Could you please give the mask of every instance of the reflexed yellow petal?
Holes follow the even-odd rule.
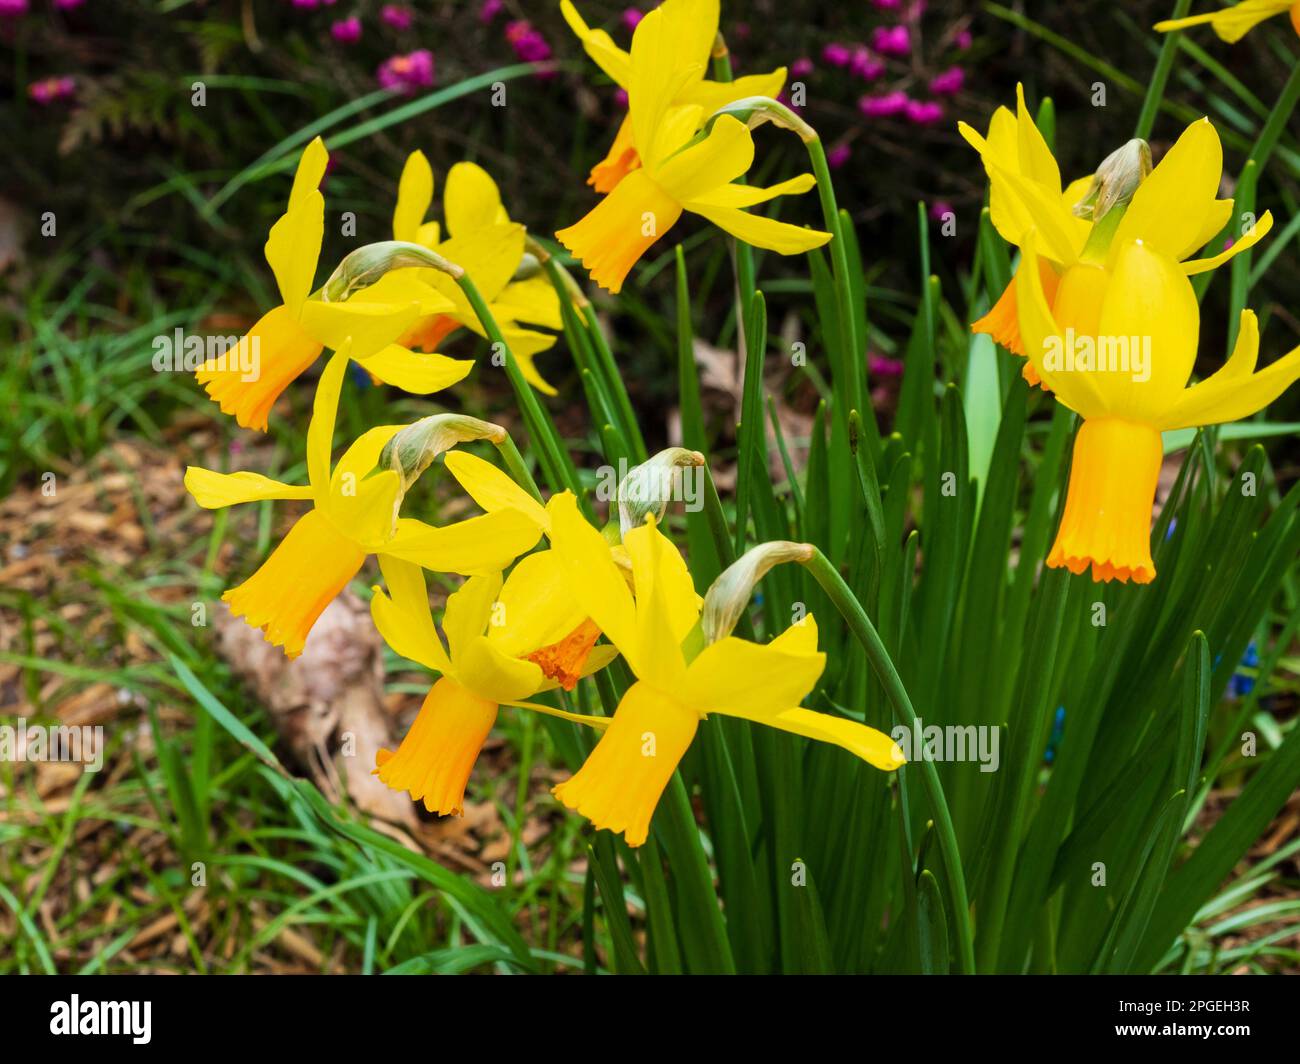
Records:
[[[1150,583],[1156,574],[1150,551],[1150,525],[1156,487],[1163,455],[1159,431],[1149,425],[1107,417],[1085,420],[1076,437],[1065,506],[1056,539],[1046,561],[1049,568],[1065,567],[1077,576],[1091,566],[1094,581],[1117,580]]]
[[[703,713],[716,713],[756,720],[784,711],[802,701],[811,691],[824,670],[826,657],[815,648],[797,647],[789,643],[764,645],[735,637],[727,637],[704,648],[688,668],[682,698],[685,703]]]
[[[311,499],[311,487],[289,485],[276,481],[254,472],[247,471],[225,474],[199,467],[188,466],[184,478],[184,485],[200,507],[214,509],[247,502],[274,499]]]
[[[645,252],[676,223],[682,208],[640,169],[630,173],[579,222],[555,234],[558,240],[581,261],[593,280],[612,293],[619,292],[628,273]]]
[[[317,136],[304,149],[297,166],[288,204],[289,210],[293,210],[306,202],[312,193],[318,191],[328,164],[328,154],[321,138]]]
[[[641,659],[635,605],[626,581],[611,557],[609,546],[599,531],[591,526],[578,511],[576,500],[570,491],[553,495],[547,507],[552,523],[551,546],[565,567],[571,594],[627,660],[630,667],[639,674]]]
[[[743,209],[788,194],[803,194],[815,187],[816,179],[811,173],[805,173],[768,187],[736,184],[725,184],[691,199],[690,209],[696,209],[697,204],[715,207]]]
[[[432,571],[457,573],[465,575],[486,574],[501,571],[520,555],[531,549],[540,537],[540,531],[534,522],[517,511],[505,510],[438,527],[431,526],[415,519],[399,518],[395,534],[377,552],[414,562]]]
[[[356,521],[362,521],[370,535],[363,535],[358,527],[356,539],[369,543],[378,529],[384,539],[391,530],[393,497],[388,498],[389,512],[371,515],[367,510],[374,505],[378,505],[384,496],[395,491],[396,483],[380,489],[380,476],[369,476],[375,468],[382,449],[406,425],[389,425],[369,429],[351,445],[333,468],[327,507],[341,526],[352,531]],[[389,477],[396,477],[396,473],[388,469]]]
[[[1241,0],[1241,2],[1218,11],[1180,19],[1163,21],[1155,24],[1154,29],[1159,32],[1183,29],[1195,25],[1209,23],[1220,38],[1229,43],[1236,43],[1251,29],[1267,18],[1280,14],[1293,6],[1295,0]]]
[[[489,513],[509,509],[520,511],[539,529],[549,532],[552,520],[547,509],[496,466],[466,451],[453,450],[446,453],[444,460],[446,466],[461,486],[480,508]]]
[[[389,271],[373,284],[350,295],[347,304],[399,304],[418,303],[421,316],[430,316],[450,313],[456,309],[456,303],[429,284],[430,270],[426,268],[408,267]]]
[[[905,758],[899,745],[886,733],[851,720],[796,707],[773,714],[748,718],[759,723],[811,739],[837,745],[877,768],[886,771],[893,771],[905,764]]]
[[[1220,371],[1185,392],[1178,402],[1168,411],[1160,426],[1165,431],[1181,428],[1194,428],[1246,418],[1267,406],[1300,377],[1300,346],[1257,372],[1252,372],[1259,347],[1258,325],[1253,314],[1246,310],[1242,315],[1238,339],[1230,360]]]
[[[324,609],[359,571],[367,555],[353,541],[342,535],[320,511],[313,509],[300,518],[262,566],[246,582],[222,595],[235,617],[242,617],[253,627],[262,629],[268,642],[283,648],[287,656],[296,657],[302,650],[311,628]]]
[[[630,687],[623,697],[608,728],[577,774],[552,789],[556,797],[567,807],[589,819],[596,828],[624,834],[628,846],[641,846],[648,836],[650,822],[662,792],[695,736],[700,718],[640,681]]]
[[[829,233],[798,226],[738,210],[690,203],[688,209],[703,216],[725,231],[751,245],[786,255],[800,254],[826,244],[831,238]]]
[[[660,6],[662,10],[670,33],[680,53],[687,59],[707,68],[718,32],[720,17],[720,0],[665,0]]]
[[[434,177],[427,159],[421,151],[414,151],[408,156],[399,181],[398,195],[393,217],[393,234],[395,240],[419,243],[419,230],[432,202],[434,191]]]
[[[1111,415],[1155,424],[1182,393],[1193,368],[1199,337],[1199,307],[1192,285],[1174,259],[1146,244],[1135,242],[1111,253],[1114,265],[1102,304],[1097,341],[1097,365],[1112,363],[1110,370],[1093,374]],[[1103,345],[1110,347],[1110,353],[1103,355]]]
[[[468,236],[479,230],[500,224],[509,224],[510,220],[502,203],[497,184],[486,171],[474,163],[461,162],[454,165],[449,172],[443,198],[443,212],[449,236]]]
[[[265,431],[271,408],[286,388],[321,355],[322,344],[306,332],[288,308],[282,305],[266,313],[231,350],[204,363],[196,372],[196,377],[211,399],[218,403],[223,412],[234,416],[241,427]]]
[[[522,258],[526,235],[524,227],[516,223],[498,223],[474,231],[470,234],[452,237],[438,246],[437,252],[461,267],[468,273],[484,299],[490,304],[511,280]],[[461,306],[464,297],[454,279],[441,271],[426,270],[428,283]]]
[[[496,704],[475,695],[449,677],[443,677],[434,684],[410,730],[395,753],[387,750],[378,751],[376,774],[391,789],[408,792],[414,800],[423,800],[426,809],[439,815],[462,815],[465,787],[477,757],[496,719],[498,708]]]
[[[496,572],[470,577],[460,588],[448,597],[442,623],[442,629],[447,639],[449,654],[454,666],[459,669],[461,656],[472,640],[482,637],[490,621],[493,607],[502,585],[501,572]]]
[[[454,385],[466,377],[473,367],[473,360],[458,360],[439,354],[417,353],[395,344],[391,344],[374,354],[356,360],[369,372],[382,381],[412,394],[424,395],[439,391]]]
[[[537,693],[544,683],[542,671],[535,663],[507,655],[486,637],[478,636],[471,640],[456,658],[457,675],[476,695],[497,702],[516,702]]]
[[[661,595],[661,608],[667,625],[668,637],[673,645],[679,645],[698,620],[702,601],[694,586],[693,579],[684,560],[674,544],[661,532],[652,520],[643,525],[630,529],[622,540],[632,564],[639,614],[643,613],[641,605],[650,603],[656,594]]]
[[[667,195],[680,202],[685,203],[714,190],[745,174],[753,163],[754,147],[752,136],[744,123],[728,114],[716,119],[708,136],[701,142],[685,149],[655,168],[654,179]]]
[[[784,87],[787,75],[786,67],[780,67],[770,73],[744,76],[729,82],[720,82],[705,80],[688,85],[679,96],[678,103],[698,105],[704,114],[708,115],[737,100],[756,96],[761,97],[776,98]]]
[[[503,312],[503,316],[511,320],[521,321],[554,329],[561,329],[563,325],[558,294],[545,276],[540,275],[507,284],[494,301],[494,315],[497,309]]]
[[[1196,235],[1192,242],[1178,257],[1181,260],[1204,247],[1225,229],[1232,217],[1234,200],[1230,198],[1216,200],[1211,210],[1207,211],[1202,228]]]
[[[570,0],[561,0],[561,11],[570,28],[583,45],[586,52],[605,74],[620,86],[626,89],[630,83],[631,59],[627,52],[617,46],[605,31],[590,29]]]
[[[407,331],[421,314],[421,304],[417,302],[386,304],[350,300],[342,303],[328,303],[314,299],[301,304],[300,316],[304,330],[327,347],[338,350],[351,340],[350,353],[358,359],[368,357],[394,342]]]
[[[376,587],[371,602],[371,614],[378,630],[390,647],[398,654],[439,673],[451,673],[451,664],[434,624],[429,605],[427,587],[423,571],[419,566],[390,556],[380,555],[378,560],[389,594]]]
[[[498,622],[489,626],[486,637],[508,656],[523,658],[537,650],[561,641],[584,620],[586,615],[570,592],[564,568],[554,550],[540,550],[521,558],[507,577],[497,597],[500,607]]]
[[[1189,276],[1215,269],[1237,255],[1253,246],[1269,233],[1273,224],[1271,212],[1265,211],[1264,215],[1257,220],[1253,226],[1227,249],[1219,254],[1206,258],[1186,261],[1182,264],[1183,272]]]
[[[628,85],[629,107],[635,142],[644,165],[653,168],[661,159],[654,154],[660,129],[668,110],[687,85],[703,78],[704,68],[702,60],[688,56],[678,35],[679,24],[667,18],[662,6],[646,14],[633,34],[630,80]]]
[[[1061,177],[1058,165],[1028,110],[1022,85],[1017,83],[1017,153],[1019,173],[1034,182],[1052,189],[1061,189]]]
[[[265,257],[274,274],[282,301],[295,315],[311,292],[323,238],[324,216],[324,201],[319,191],[312,191],[273,224],[264,247]]]
[[[385,470],[358,481],[353,495],[348,495],[344,489],[345,481],[339,481],[332,490],[329,505],[323,509],[336,525],[370,553],[382,550],[393,535],[401,488],[400,476],[392,470]]]
[[[1195,249],[1197,240],[1207,224],[1207,218],[1218,215],[1217,194],[1222,174],[1222,149],[1217,132],[1206,117],[1188,126],[1146,179],[1140,183],[1116,231],[1112,246],[1112,259],[1116,249],[1138,239],[1177,259]]]
[[[323,501],[327,497],[330,478],[330,464],[337,410],[349,358],[347,348],[338,351],[329,359],[317,385],[306,441],[306,453],[309,482],[317,499]]]

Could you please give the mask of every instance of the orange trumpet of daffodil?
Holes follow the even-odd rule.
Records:
[[[1226,42],[1235,43],[1262,21],[1288,11],[1296,33],[1300,36],[1300,3],[1295,0],[1242,0],[1242,2],[1214,12],[1159,22],[1153,28],[1159,32],[1167,32],[1208,23],[1219,37]]]
[[[399,472],[389,468],[372,474],[383,448],[405,425],[380,426],[362,434],[331,469],[332,438],[348,356],[346,346],[329,359],[318,386],[306,440],[308,485],[288,485],[250,471],[226,474],[198,467],[188,467],[184,484],[200,506],[210,509],[265,499],[310,500],[314,507],[300,518],[262,566],[246,582],[222,594],[234,615],[263,630],[266,638],[292,658],[301,653],[310,630],[323,610],[357,573],[368,555],[390,556],[438,571],[471,574],[497,572],[537,542],[540,534],[535,523],[511,509],[439,527],[396,515],[403,488]]]
[[[561,639],[583,620],[580,610],[569,594],[553,551],[539,551],[520,559],[504,582],[500,572],[472,577],[447,599],[442,625],[446,640],[445,649],[431,617],[423,572],[415,565],[390,556],[379,558],[388,593],[376,587],[371,606],[374,623],[393,650],[439,674],[413,724],[396,751],[380,750],[375,771],[385,784],[423,802],[429,811],[441,815],[462,814],[468,777],[502,705],[534,710],[598,728],[608,727],[609,720],[569,713],[523,700],[557,686],[529,656]],[[593,673],[617,656],[615,648],[605,643],[587,654],[582,675]]]
[[[697,132],[709,115],[699,103],[677,104],[678,92],[700,73],[696,29],[687,20],[674,17],[664,6],[645,15],[633,34],[629,80],[629,123],[640,166],[626,174],[581,221],[556,233],[557,239],[585,265],[594,281],[616,294],[634,264],[674,225],[684,210],[699,214],[732,235],[752,245],[787,255],[803,253],[828,242],[830,234],[747,213],[745,209],[781,195],[805,193],[816,184],[809,172],[767,188],[732,183],[752,167],[755,146],[747,125],[731,115],[717,115],[697,138]]]
[[[671,39],[682,46],[681,58],[689,64],[689,73],[677,88],[671,100],[672,105],[697,105],[705,116],[732,102],[749,97],[776,97],[785,85],[786,70],[783,66],[767,74],[751,75],[728,82],[707,81],[704,76],[717,39],[720,16],[720,0],[665,0],[659,9],[664,20],[671,25]],[[630,92],[635,79],[633,55],[617,46],[607,32],[589,27],[570,0],[561,0],[561,12],[589,56],[620,88]],[[639,167],[641,162],[634,140],[630,113],[621,123],[607,156],[592,168],[588,181],[599,194],[609,193],[626,174]]]
[[[658,800],[703,720],[712,713],[738,717],[842,747],[886,772],[904,763],[900,749],[889,736],[858,723],[801,708],[799,703],[814,687],[824,668],[826,656],[817,650],[817,628],[811,614],[765,645],[726,635],[688,660],[682,644],[699,623],[701,602],[679,552],[657,528],[653,516],[624,536],[635,594],[615,562],[604,537],[579,514],[575,498],[566,492],[550,501],[552,549],[565,567],[570,593],[622,655],[637,679],[621,700],[606,731],[579,771],[552,791],[563,804],[588,818],[595,827],[623,834],[630,847],[644,844]]]

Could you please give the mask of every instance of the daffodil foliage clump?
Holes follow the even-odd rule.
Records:
[[[372,584],[372,620],[392,650],[429,671],[428,694],[407,735],[365,768],[436,815],[460,815],[481,748],[502,713],[538,713],[566,770],[553,798],[588,824],[584,964],[624,972],[1144,971],[1205,965],[1198,926],[1228,905],[1215,894],[1300,781],[1300,730],[1260,717],[1260,695],[1295,633],[1300,486],[1281,496],[1263,449],[1230,450],[1221,443],[1271,431],[1255,418],[1300,375],[1300,350],[1276,352],[1248,304],[1250,251],[1274,223],[1245,181],[1226,199],[1220,138],[1207,118],[1192,122],[1155,161],[1141,130],[1116,130],[1094,173],[1062,175],[1052,149],[1058,124],[1050,103],[1018,99],[962,132],[988,176],[988,200],[968,291],[955,301],[924,275],[894,423],[883,432],[868,399],[864,254],[836,200],[819,134],[780,102],[784,69],[733,78],[715,0],[668,0],[640,21],[626,49],[562,0],[563,14],[595,64],[628,93],[628,116],[591,174],[591,210],[553,235],[528,233],[482,167],[460,162],[440,177],[418,152],[401,171],[390,240],[356,249],[321,282],[325,144],[308,143],[265,251],[281,295],[231,356],[204,364],[197,380],[244,429],[265,429],[280,397],[320,361],[301,485],[192,467],[185,483],[204,508],[283,498],[309,504],[282,540],[225,599],[233,612],[295,657],[327,604],[358,577]],[[690,213],[731,244],[745,371],[733,490],[718,491],[692,351],[698,315],[683,253],[675,253],[680,397],[682,445],[649,455],[593,298],[618,314],[616,294],[652,247],[670,247]],[[512,387],[522,431],[448,412],[335,441],[336,411],[352,399],[349,365],[379,384],[421,395],[453,389],[473,366],[437,351],[458,330],[476,332]],[[763,395],[763,361],[773,355],[758,251],[805,264],[819,327],[807,353],[822,395],[801,467]],[[470,930],[505,968],[536,970],[542,962],[508,919],[523,872],[491,897],[465,881],[455,888]],[[436,463],[452,476],[477,514],[445,521],[408,512],[410,486]],[[599,498],[595,466],[555,430],[553,403],[585,402],[602,468],[621,470],[616,498]],[[766,137],[798,137],[809,168],[750,181]],[[1199,295],[1226,273],[1235,307],[1230,337],[1202,327]],[[936,377],[936,352],[946,320],[970,322],[951,380]],[[775,219],[763,205],[816,192],[819,228]],[[575,359],[583,394],[558,396],[543,368],[561,355]],[[1200,817],[1211,789],[1228,779],[1237,796],[1211,824]],[[1256,176],[1273,150],[1282,121],[1268,123],[1246,164]],[[429,573],[464,577],[439,611],[430,608]],[[1250,646],[1258,647],[1254,689],[1242,698],[1234,677]],[[928,248],[926,213],[910,225]]]

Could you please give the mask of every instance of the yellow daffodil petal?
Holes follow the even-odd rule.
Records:
[[[498,704],[479,697],[454,680],[444,676],[433,685],[409,731],[395,753],[384,749],[378,752],[375,773],[390,789],[407,792],[415,800],[421,800],[430,812],[440,815],[462,815],[465,789],[472,769],[497,717]]]
[[[313,496],[309,486],[287,485],[251,471],[224,474],[200,467],[188,466],[185,473],[184,485],[200,507],[214,509],[247,502],[267,500],[294,500],[309,499]]]
[[[313,411],[308,427],[306,443],[306,455],[309,482],[317,499],[322,502],[327,498],[330,479],[330,467],[337,410],[349,358],[347,346],[330,357],[317,385],[313,403]]]
[[[1203,248],[1227,226],[1232,216],[1234,200],[1230,198],[1216,200],[1211,208],[1206,214],[1201,230],[1197,233],[1192,242],[1178,257],[1181,261],[1191,254]]]
[[[460,588],[448,597],[443,617],[442,628],[447,640],[450,659],[458,666],[460,658],[472,639],[481,638],[491,619],[494,604],[502,585],[502,576],[500,571],[472,576],[464,582]]]
[[[542,670],[533,662],[513,657],[505,653],[486,637],[479,635],[471,640],[455,658],[458,677],[476,694],[496,702],[514,702],[536,694],[545,682]]]
[[[323,344],[305,331],[289,308],[282,305],[272,309],[254,324],[234,348],[201,364],[195,377],[224,413],[232,415],[241,427],[265,432],[271,408],[287,386],[320,356]]]
[[[645,166],[654,168],[661,159],[657,153],[668,146],[660,143],[660,132],[666,113],[688,84],[703,79],[704,60],[692,57],[685,50],[690,43],[684,37],[682,20],[670,18],[662,5],[643,17],[634,32],[631,51],[630,81],[626,87],[629,94],[629,109],[635,143]]]
[[[418,304],[420,316],[431,316],[452,313],[458,304],[428,283],[430,271],[424,268],[408,267],[389,271],[373,284],[352,294],[345,305],[366,304]]]
[[[716,119],[708,135],[704,140],[681,151],[655,169],[653,178],[663,191],[679,202],[687,202],[704,195],[746,173],[753,163],[754,147],[752,136],[744,123],[728,114]]]
[[[506,212],[496,183],[482,167],[470,162],[461,162],[452,166],[448,174],[443,199],[443,212],[449,236],[465,236],[498,224],[509,224],[510,220]]]
[[[506,318],[554,329],[563,328],[559,297],[547,278],[541,275],[507,284],[499,294],[493,304]]]
[[[313,190],[304,197],[301,203],[291,208],[273,224],[264,247],[264,255],[274,274],[282,302],[296,315],[312,290],[323,238],[324,218],[324,201],[319,191]]]
[[[784,255],[794,255],[803,253],[826,244],[832,237],[829,233],[798,226],[731,208],[714,207],[692,202],[686,205],[688,209],[704,217],[720,228],[748,244]]]
[[[392,223],[394,240],[412,242],[419,242],[419,230],[432,202],[434,191],[434,177],[428,160],[422,152],[417,150],[409,155],[404,165],[399,181],[397,200]]]
[[[553,495],[547,507],[552,522],[551,547],[565,567],[570,592],[585,612],[620,651],[638,676],[641,660],[636,609],[627,582],[611,557],[609,545],[599,531],[591,526],[578,510],[575,497],[569,491]]]
[[[1056,160],[1028,110],[1022,85],[1018,83],[1016,88],[1017,98],[1016,126],[1017,130],[1017,154],[1020,173],[1033,182],[1049,188],[1061,189],[1061,175]]]
[[[678,646],[698,620],[702,601],[695,589],[693,579],[682,556],[672,542],[660,532],[655,522],[649,520],[643,525],[630,529],[622,539],[632,565],[639,615],[643,612],[642,605],[649,603],[656,594],[662,595],[661,609],[667,625],[667,640]]]
[[[665,235],[680,216],[682,207],[640,169],[630,173],[582,219],[574,225],[555,233],[557,239],[580,260],[594,281],[612,293],[618,293],[632,267],[656,241]]]
[[[1208,23],[1222,40],[1231,43],[1239,41],[1244,35],[1261,22],[1293,7],[1295,0],[1243,0],[1235,5],[1206,14],[1159,22],[1153,28],[1158,32],[1167,32]]]
[[[684,702],[704,713],[717,713],[754,720],[781,712],[801,702],[813,688],[824,670],[826,655],[814,649],[759,644],[735,637],[727,637],[704,648],[688,668],[682,696]]]
[[[524,227],[516,223],[498,223],[474,231],[466,235],[454,236],[438,245],[437,252],[466,271],[485,300],[490,304],[511,280],[522,258],[526,235]],[[461,305],[464,297],[454,279],[439,271],[430,270],[426,272],[428,283]]]
[[[439,354],[418,353],[391,343],[374,354],[357,360],[366,370],[380,380],[411,394],[424,395],[443,390],[463,380],[473,368],[473,360],[458,360]]]
[[[694,210],[701,204],[712,207],[744,209],[783,195],[805,193],[815,186],[817,179],[810,173],[805,173],[771,186],[764,187],[731,183],[722,185],[703,194],[691,198],[690,209]]]
[[[328,153],[321,138],[317,136],[304,149],[297,166],[288,204],[291,211],[307,202],[312,193],[318,191],[328,164]]]
[[[364,358],[379,351],[402,336],[421,315],[421,304],[417,302],[386,304],[350,300],[342,303],[328,303],[314,299],[302,304],[300,314],[303,328],[326,346],[336,350],[351,340],[349,350],[353,357]]]
[[[1267,211],[1230,247],[1218,254],[1204,259],[1189,260],[1182,263],[1183,272],[1189,276],[1215,269],[1228,261],[1238,254],[1253,246],[1269,233],[1273,224],[1272,212]]]
[[[588,55],[612,81],[626,89],[630,83],[631,59],[627,52],[617,46],[606,31],[590,29],[570,0],[561,0],[560,9],[569,27],[582,44]]]
[[[554,795],[564,805],[590,820],[594,827],[623,834],[628,845],[636,848],[645,842],[655,808],[676,767],[694,739],[700,718],[644,682],[637,682],[624,695],[607,729],[581,768],[570,779],[553,788]]]
[[[1136,240],[1112,255],[1115,264],[1102,301],[1097,333],[1097,372],[1080,371],[1073,375],[1091,376],[1106,402],[1108,412],[1116,416],[1155,424],[1183,391],[1193,368],[1199,339],[1199,308],[1192,285],[1172,257]]]
[[[540,537],[540,531],[534,522],[517,511],[504,510],[437,527],[409,518],[398,518],[394,535],[376,552],[390,555],[419,564],[433,571],[472,575],[498,572],[507,567],[513,560],[533,547]]]
[[[1205,227],[1207,216],[1218,214],[1217,194],[1222,174],[1222,148],[1217,132],[1206,117],[1190,124],[1145,180],[1140,183],[1115,233],[1111,251],[1139,239],[1175,259],[1191,252]]]
[[[522,658],[543,647],[558,643],[582,623],[586,615],[569,591],[564,567],[553,550],[540,550],[521,558],[511,571],[498,593],[499,614],[488,628],[487,637],[506,655]]]
[[[678,98],[680,103],[698,105],[706,116],[735,101],[752,97],[776,98],[784,87],[787,75],[786,67],[780,67],[770,73],[744,76],[729,82],[702,80],[687,87]]]
[[[746,716],[755,722],[818,741],[839,746],[878,769],[888,772],[896,770],[906,762],[903,752],[893,738],[883,732],[852,720],[797,707],[771,714]]]
[[[1093,580],[1150,583],[1156,574],[1150,551],[1150,523],[1163,451],[1159,432],[1148,424],[1108,417],[1084,420],[1076,437],[1065,506],[1055,542],[1045,563],[1052,568],[1064,567],[1077,575],[1091,567]]]
[[[434,624],[429,605],[426,581],[420,566],[390,556],[380,555],[379,562],[388,593],[376,587],[371,602],[371,613],[377,629],[390,647],[397,653],[436,672],[446,674],[452,672],[452,666]]]
[[[235,617],[243,617],[250,626],[262,629],[268,642],[282,647],[287,656],[294,657],[301,653],[310,630],[321,613],[359,571],[367,555],[355,542],[341,534],[321,511],[312,509],[299,519],[261,567],[246,582],[222,595]]]
[[[526,516],[538,529],[549,532],[551,527],[551,518],[549,510],[495,465],[466,451],[452,450],[445,454],[444,461],[447,468],[466,492],[480,508],[489,513],[505,510],[516,510]]]

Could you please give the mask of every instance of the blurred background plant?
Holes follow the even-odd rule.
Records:
[[[324,809],[304,787],[212,725],[213,705],[286,756],[285,726],[190,624],[195,587],[209,601],[272,540],[269,508],[209,524],[184,505],[178,478],[186,460],[295,472],[311,391],[292,389],[269,437],[255,439],[220,422],[190,375],[152,372],[153,339],[173,332],[238,334],[275,300],[261,248],[300,146],[319,131],[331,149],[325,262],[388,234],[397,177],[409,150],[425,151],[440,181],[452,162],[474,158],[497,178],[511,213],[544,239],[594,202],[583,180],[624,114],[619,90],[596,74],[550,1],[410,0],[407,4],[313,0],[5,0],[0,1],[0,137],[8,147],[0,188],[0,489],[8,493],[0,529],[0,713],[113,723],[112,768],[98,779],[0,766],[0,940],[0,969],[449,970],[483,966],[606,966],[622,928],[582,928],[584,895],[594,896],[582,831],[545,794],[561,760],[549,731],[509,720],[474,793],[477,821],[416,825],[420,854]],[[964,378],[968,347],[964,324],[989,278],[971,279],[987,182],[954,128],[959,117],[981,129],[1022,80],[1031,100],[1053,99],[1057,154],[1067,179],[1086,174],[1136,127],[1162,41],[1148,27],[1169,14],[1169,2],[1045,5],[877,0],[852,6],[801,0],[728,2],[722,26],[738,73],[790,67],[786,97],[822,135],[863,255],[871,397],[885,432],[897,423],[904,361],[921,312],[932,315],[934,383]],[[1191,118],[1208,113],[1221,132],[1233,175],[1296,74],[1296,40],[1286,24],[1266,26],[1233,48],[1206,34],[1183,34],[1151,136],[1157,157]],[[1216,908],[1207,908],[1181,962],[1198,971],[1233,964],[1294,965],[1296,912],[1295,801]],[[677,362],[675,234],[635,272],[617,303],[597,299],[650,450],[681,439]],[[741,373],[727,244],[701,223],[680,229],[691,288],[707,452],[724,495],[734,483]],[[1250,296],[1272,353],[1298,344],[1300,140],[1287,120],[1253,196],[1280,220],[1248,265]],[[348,408],[344,431],[425,415],[445,403],[517,427],[506,382],[480,366],[462,386],[429,402],[370,387]],[[1259,630],[1271,679],[1242,698],[1279,744],[1300,684],[1288,598]],[[801,374],[771,362],[771,416],[802,476],[820,394],[816,360]],[[773,343],[817,334],[817,300],[802,263],[762,259]],[[540,364],[567,398],[548,404],[578,458],[601,453],[564,342]],[[497,859],[529,885],[508,895],[506,927],[481,891],[450,892],[428,855],[491,886]],[[1222,281],[1205,293],[1204,365],[1218,365],[1232,294]],[[1261,433],[1279,494],[1297,478],[1294,432]],[[395,719],[409,712],[422,685],[389,654],[384,710]],[[768,129],[760,181],[805,168],[797,143]],[[625,44],[643,8],[591,0],[578,6]],[[227,854],[200,897],[177,856]],[[1025,431],[1024,458],[1039,461],[1050,423],[1035,413]],[[1263,917],[1240,916],[1232,902],[1258,903],[1242,883],[1271,890]],[[1300,419],[1295,389],[1267,412],[1273,424]],[[1234,470],[1247,444],[1223,434],[1217,462]],[[1196,808],[1214,815],[1236,783],[1230,774]],[[817,222],[814,200],[788,205],[787,220]],[[444,486],[420,486],[427,507],[454,505]],[[949,298],[926,303],[920,277],[933,273]],[[72,487],[51,500],[39,492],[45,473]],[[1012,508],[1022,522],[1032,500],[1020,484]],[[918,202],[930,237],[917,240]]]

